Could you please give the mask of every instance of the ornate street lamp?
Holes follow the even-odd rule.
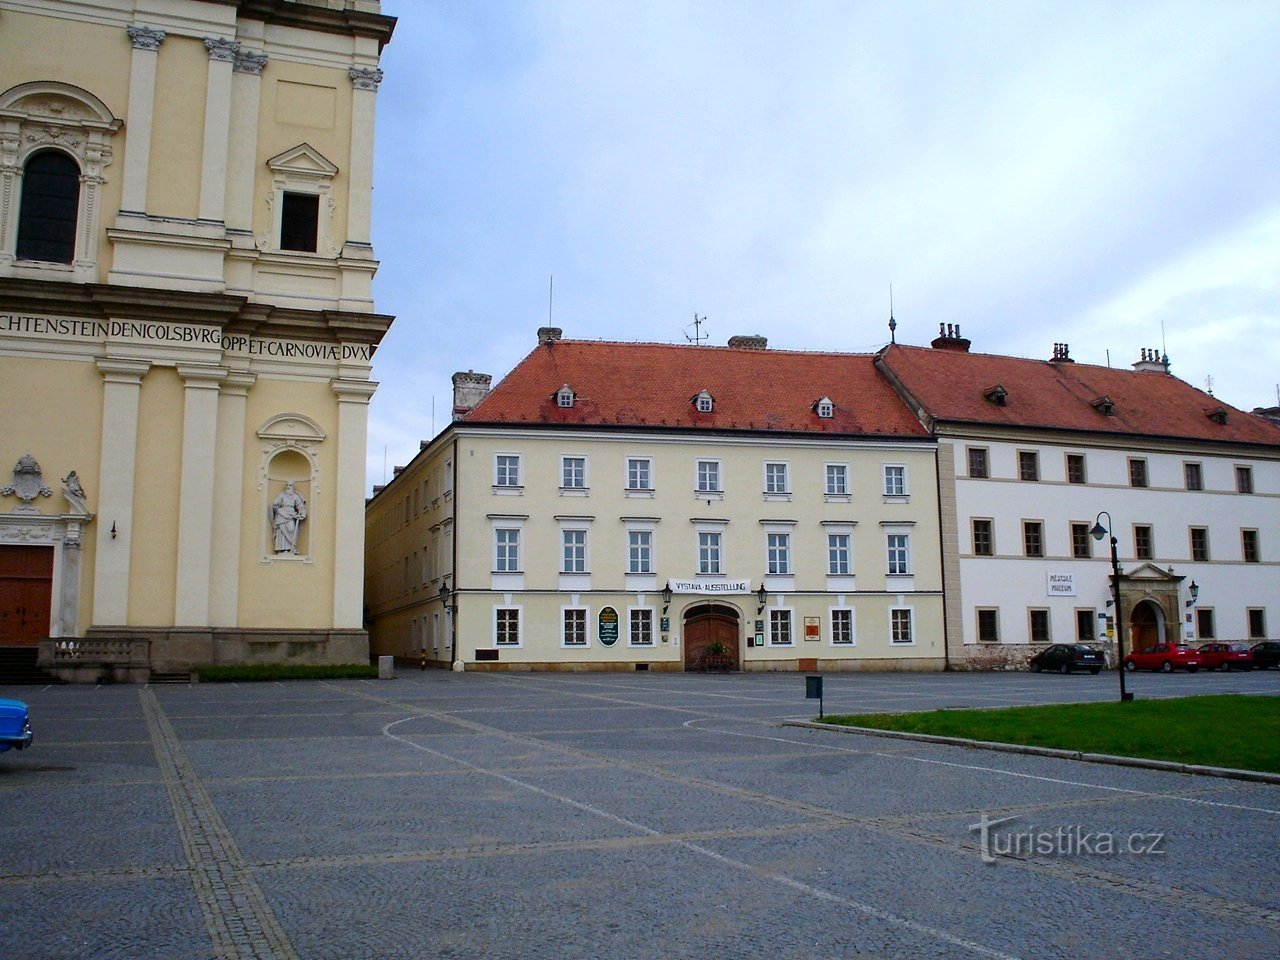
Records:
[[[1192,607],[1197,602],[1200,589],[1199,585],[1193,580],[1189,587],[1190,597],[1185,603],[1185,607]]]
[[[450,635],[450,657],[452,669],[457,671],[461,668],[457,660],[456,645],[457,636],[455,620],[456,606],[451,606],[450,602],[453,594],[449,587],[446,577],[441,583],[439,590],[439,597],[443,606]]]
[[[668,581],[661,593],[663,605],[662,615],[666,616],[668,612],[670,604],[672,600],[673,592]]]
[[[762,580],[762,584],[757,593],[758,607],[756,613],[758,617],[764,610],[767,600],[767,590]]]
[[[1110,539],[1110,554],[1112,569],[1112,586],[1115,624],[1117,641],[1117,662],[1121,702],[1131,701],[1134,695],[1126,690],[1124,655],[1124,630],[1120,599],[1120,571],[1117,552],[1117,539],[1112,532]],[[1110,532],[1107,526],[1101,524],[1101,517],[1105,515],[1108,521],[1108,526],[1113,526],[1113,521],[1108,511],[1100,511],[1090,532],[1094,539],[1100,541]]]

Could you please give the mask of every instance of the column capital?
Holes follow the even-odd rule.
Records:
[[[383,71],[376,68],[365,68],[352,66],[348,72],[349,76],[356,90],[366,90],[376,92],[384,76]]]
[[[145,50],[153,52],[157,52],[166,35],[163,30],[137,25],[131,25],[126,28],[134,49]]]
[[[247,396],[248,390],[256,383],[257,375],[253,373],[230,371],[221,383],[221,393],[225,396],[235,396],[240,397]]]
[[[260,76],[268,60],[268,55],[263,52],[247,51],[238,51],[235,56],[233,70],[236,72],[256,76]]]
[[[219,366],[204,364],[190,364],[178,363],[176,369],[188,389],[206,389],[217,390],[222,382],[228,375],[227,369]]]
[[[147,374],[152,365],[149,361],[142,361],[108,357],[95,360],[97,367],[106,382],[140,384],[141,379]]]
[[[330,386],[340,402],[345,402],[367,404],[379,386],[378,382],[366,380],[336,379],[330,379]]]
[[[214,37],[206,37],[203,41],[209,55],[210,60],[234,63],[240,46],[238,41]]]

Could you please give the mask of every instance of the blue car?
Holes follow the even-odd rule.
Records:
[[[24,749],[32,743],[33,735],[29,722],[27,704],[17,700],[0,698],[0,753],[13,748]]]

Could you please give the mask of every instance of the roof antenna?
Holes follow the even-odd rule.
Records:
[[[1205,377],[1205,388],[1206,392],[1209,396],[1213,396],[1213,378],[1211,374]],[[1280,396],[1279,392],[1277,396]]]
[[[695,318],[692,325],[695,331],[692,337],[686,332],[686,340],[699,346],[703,340],[709,339],[709,334],[702,333],[702,325],[705,321],[705,316],[700,318],[695,311]],[[687,331],[688,327],[684,329]]]
[[[893,296],[892,287],[891,283],[889,288],[890,296],[890,316],[888,324],[891,336],[891,344],[896,344],[896,337],[895,333],[897,325],[893,312]]]

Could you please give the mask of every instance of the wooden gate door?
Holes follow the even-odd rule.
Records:
[[[739,660],[739,619],[736,611],[728,607],[709,604],[694,608],[686,614],[684,624],[684,657],[686,670],[699,670],[704,667],[707,648],[712,642],[719,641],[725,648],[732,668],[736,668]]]
[[[1143,652],[1150,649],[1159,642],[1159,628],[1157,616],[1150,601],[1143,600],[1133,609],[1131,617],[1130,630],[1131,639],[1130,644],[1132,652]]]
[[[53,546],[26,546],[0,545],[0,646],[38,646],[38,640],[49,637],[54,551]]]

